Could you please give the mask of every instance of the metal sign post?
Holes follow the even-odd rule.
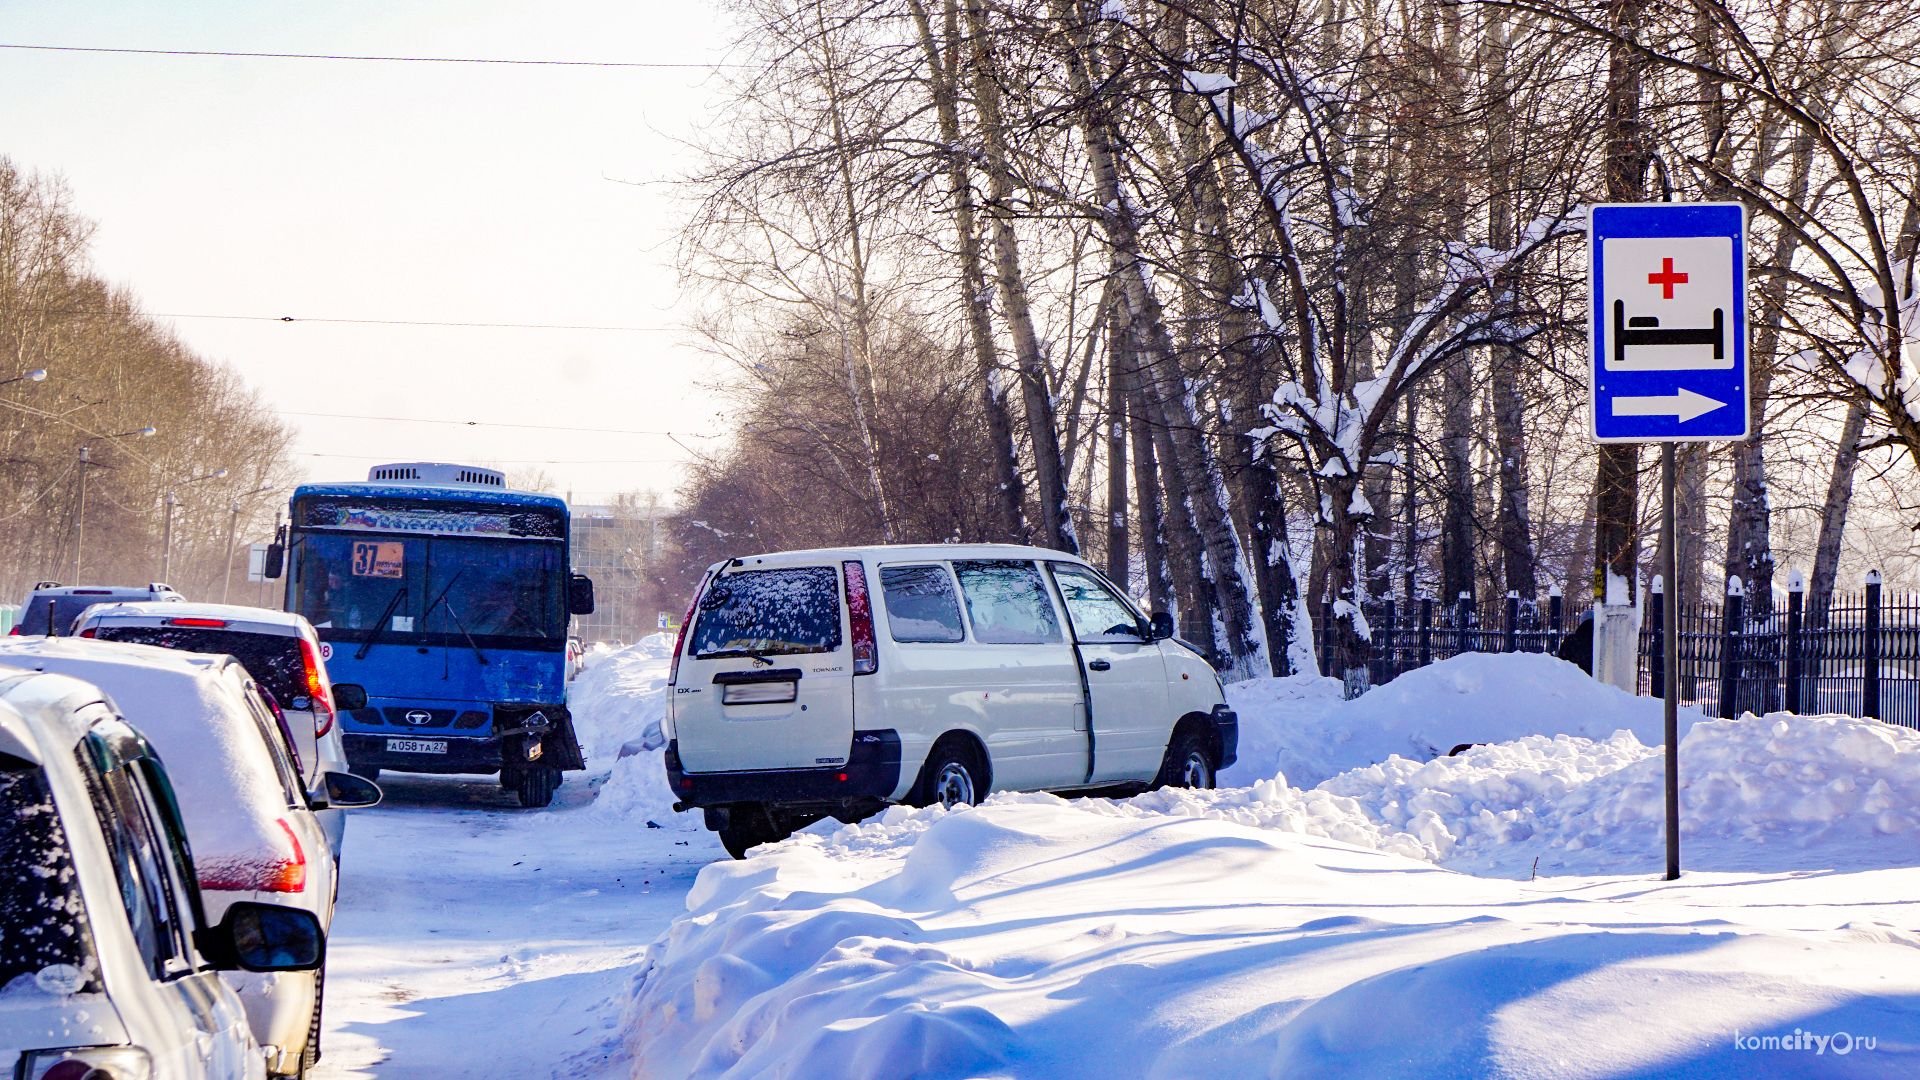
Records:
[[[1745,248],[1747,211],[1738,203],[1595,204],[1589,215],[1590,416],[1592,436],[1597,443],[1662,443],[1663,634],[1667,880],[1680,874],[1677,707],[1678,677],[1678,593],[1675,509],[1675,443],[1750,438]]]

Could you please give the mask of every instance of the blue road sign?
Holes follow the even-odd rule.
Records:
[[[1745,231],[1746,209],[1734,203],[1595,204],[1589,216],[1589,275],[1591,328],[1590,409],[1592,438],[1602,443],[1737,440],[1749,437]]]

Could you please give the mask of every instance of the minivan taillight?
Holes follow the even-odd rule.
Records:
[[[874,673],[877,669],[877,653],[872,611],[863,564],[858,561],[845,561],[843,567],[851,630],[852,656],[852,673],[858,675]]]
[[[97,637],[97,627],[89,627],[79,632],[78,637],[92,639]]]
[[[323,736],[329,732],[335,721],[335,709],[318,652],[314,644],[303,637],[298,639],[303,661],[306,688],[317,717],[315,737]]]
[[[669,686],[675,685],[677,680],[677,669],[689,630],[699,599],[713,575],[710,570],[701,580],[698,587],[693,591],[685,616],[676,635],[674,650],[670,663]]]

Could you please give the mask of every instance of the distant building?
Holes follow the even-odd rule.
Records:
[[[592,615],[574,617],[573,634],[586,642],[632,643],[649,634],[660,632],[661,592],[659,571],[669,542],[665,519],[668,512],[655,494],[627,496],[612,504],[577,504],[572,506],[572,570],[594,579],[597,609]],[[681,615],[676,611],[669,617],[676,622]]]

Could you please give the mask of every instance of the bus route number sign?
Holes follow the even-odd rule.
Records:
[[[397,579],[403,577],[404,553],[404,544],[399,542],[355,541],[353,546],[351,567],[354,575]]]

